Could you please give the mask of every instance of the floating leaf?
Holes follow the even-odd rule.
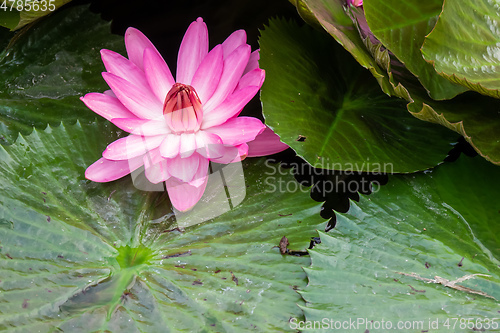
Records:
[[[403,100],[385,96],[369,73],[362,68],[336,43],[326,36],[313,30],[307,26],[299,27],[293,23],[273,20],[263,32],[260,40],[261,54],[260,66],[267,71],[261,95],[266,123],[274,129],[281,139],[314,166],[329,169],[380,172],[412,172],[433,167],[444,159],[456,135],[437,126],[424,123],[413,117],[406,111],[406,104]]]
[[[0,149],[0,205],[3,209],[0,218],[0,289],[2,293],[0,329],[85,332],[110,330],[116,332],[202,330],[214,331],[257,330],[286,330],[290,316],[301,316],[299,296],[294,289],[305,287],[305,275],[301,267],[309,263],[309,257],[282,256],[277,247],[281,238],[286,235],[294,249],[306,249],[311,234],[325,223],[318,215],[320,205],[309,198],[307,189],[300,190],[294,178],[261,159],[246,161],[245,166],[245,180],[248,184],[246,199],[232,210],[208,222],[189,227],[182,231],[174,229],[178,223],[164,194],[137,190],[128,176],[112,183],[99,184],[84,180],[84,170],[114,137],[106,134],[110,129],[100,124],[49,127],[44,131],[35,130],[27,137],[20,136],[15,144]],[[201,202],[211,199],[205,195]],[[285,192],[294,186],[296,191]]]
[[[310,251],[313,264],[306,271],[309,281],[308,287],[301,293],[308,305],[303,308],[307,320],[313,321],[328,318],[342,322],[361,318],[365,321],[359,326],[349,326],[346,331],[371,331],[384,321],[393,327],[384,326],[383,331],[397,330],[406,332],[441,331],[467,332],[484,329],[496,330],[491,319],[498,318],[498,301],[500,297],[500,282],[499,213],[500,169],[479,158],[461,157],[458,161],[439,166],[433,172],[406,176],[392,176],[388,184],[369,197],[361,196],[359,203],[352,203],[348,214],[338,214],[336,229],[327,234],[321,233],[322,243]],[[410,324],[398,328],[400,322]]]

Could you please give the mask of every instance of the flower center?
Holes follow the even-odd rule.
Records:
[[[200,128],[203,116],[202,104],[194,88],[191,86],[179,83],[175,83],[167,94],[163,108],[163,112],[167,123],[173,132],[179,133],[186,132],[197,132]]]

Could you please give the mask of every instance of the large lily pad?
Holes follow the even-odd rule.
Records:
[[[0,204],[2,208],[0,219],[0,289],[2,294],[0,328],[15,331],[34,331],[47,332],[57,330],[76,332],[103,331],[108,330],[116,332],[201,330],[210,331],[260,330],[286,330],[290,316],[301,316],[301,310],[295,305],[302,301],[294,289],[305,287],[305,275],[301,267],[309,263],[309,257],[282,256],[276,246],[285,234],[294,248],[305,249],[310,236],[325,223],[319,216],[319,204],[311,200],[306,191],[284,192],[288,183],[297,185],[292,175],[284,175],[262,159],[245,163],[245,179],[248,185],[246,199],[234,209],[210,221],[180,230],[175,229],[176,222],[169,203],[161,193],[139,191],[133,186],[129,176],[110,184],[97,184],[84,179],[84,169],[96,159],[108,141],[114,139],[105,125],[77,125],[48,128],[44,131],[34,130],[29,137],[20,136],[15,144],[0,149]],[[262,170],[267,170],[267,178],[262,178]]]
[[[404,100],[389,97],[382,93],[370,73],[358,65],[355,60],[327,35],[313,30],[309,26],[300,27],[293,23],[280,20],[272,20],[269,27],[264,30],[260,39],[261,55],[260,65],[267,73],[261,96],[266,123],[280,135],[281,139],[314,166],[328,169],[383,172],[412,172],[433,167],[442,161],[456,137],[453,132],[420,121],[409,114]]]
[[[348,214],[339,214],[337,226],[329,235],[321,233],[322,244],[311,250],[312,265],[307,270],[309,285],[302,294],[308,305],[303,308],[307,321],[330,317],[340,322],[365,318],[364,324],[357,327],[348,326],[346,332],[362,331],[374,328],[367,321],[373,320],[375,325],[381,325],[381,321],[390,322],[391,328],[385,327],[384,331],[396,330],[399,322],[410,325],[399,329],[405,332],[440,331],[469,332],[476,330],[496,331],[500,324],[490,321],[498,316],[498,302],[500,295],[499,203],[500,169],[481,159],[462,156],[457,162],[441,165],[431,173],[391,177],[388,184],[369,197],[361,196],[359,203],[352,202]]]
[[[498,28],[500,24],[499,0],[458,0],[456,1],[444,1],[443,11],[433,31],[428,35],[422,48],[423,57],[432,63],[437,71],[451,81],[465,86],[482,94],[500,98],[500,59],[499,55],[500,35]]]
[[[101,91],[108,89],[99,74],[105,69],[100,58],[99,49],[108,48],[119,51],[124,49],[123,38],[111,35],[109,23],[100,19],[98,15],[90,13],[86,6],[61,11],[32,27],[0,54],[0,75],[2,79],[0,83],[0,143],[11,143],[16,139],[18,131],[28,135],[34,126],[44,129],[48,123],[56,125],[63,120],[69,123],[77,120],[92,121],[96,115],[85,107],[78,97],[92,91]]]
[[[367,22],[371,31],[379,41],[395,55],[419,80],[428,91],[431,97],[438,100],[443,99],[449,99],[468,89],[453,83],[437,74],[432,65],[424,60],[420,50],[425,38],[433,28],[441,11],[443,0],[423,1],[418,0],[406,1],[390,1],[374,0],[365,2],[363,7]]]

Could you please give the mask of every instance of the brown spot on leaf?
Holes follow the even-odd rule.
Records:
[[[239,282],[237,277],[234,275],[232,271],[230,272],[232,277],[232,281],[235,282],[235,283],[237,286]]]
[[[192,284],[193,285],[203,285],[203,283],[199,280],[201,279],[199,279],[195,280]]]
[[[431,267],[431,264],[427,262],[425,262],[425,266],[427,269]]]
[[[24,299],[23,303],[22,304],[22,308],[24,309],[28,308],[29,304],[29,302],[28,304],[29,299]]]

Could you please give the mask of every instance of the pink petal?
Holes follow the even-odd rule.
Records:
[[[237,48],[242,45],[247,43],[246,42],[247,38],[246,33],[244,30],[238,30],[234,32],[222,43],[222,47],[224,52],[224,58],[225,58]]]
[[[162,157],[167,158],[172,158],[176,157],[179,153],[180,149],[180,142],[181,136],[177,134],[168,134],[163,141],[160,146],[160,153]]]
[[[197,172],[200,165],[200,160],[206,160],[206,158],[202,157],[198,154],[194,154],[187,158],[182,158],[178,155],[177,157],[172,159],[168,159],[168,167],[170,175],[177,178],[182,181],[189,182],[193,180]]]
[[[188,182],[191,185],[197,187],[202,186],[208,177],[208,174],[209,160],[201,157],[200,156],[199,165],[195,174],[192,180]]]
[[[144,155],[148,151],[158,147],[164,139],[164,135],[158,136],[150,136],[148,137],[135,135],[132,135],[119,139],[110,144],[103,153],[103,157],[110,160],[123,160],[130,159],[135,157]]]
[[[143,165],[143,160],[141,156],[128,160],[114,161],[101,158],[94,163],[86,169],[85,176],[89,180],[97,182],[107,182],[115,180],[120,178],[130,173],[138,168]]]
[[[151,183],[156,184],[165,181],[170,178],[168,171],[167,160],[163,160],[158,163],[150,165],[149,167],[145,168],[145,173],[146,177]]]
[[[254,140],[256,136],[262,132],[265,128],[265,126],[259,119],[251,117],[239,117],[235,118],[232,118],[223,124],[206,129],[205,131],[218,135],[222,140],[225,144],[234,146]]]
[[[274,154],[282,151],[288,148],[289,146],[282,142],[280,140],[279,136],[273,132],[270,128],[266,126],[266,129],[260,134],[254,140],[247,143],[249,147],[248,153],[248,157],[252,157],[263,156]]]
[[[208,113],[214,109],[228,97],[234,90],[243,73],[243,71],[249,59],[251,49],[250,46],[245,44],[240,46],[227,57],[224,61],[224,66],[220,81],[214,93],[204,106],[204,114]]]
[[[110,50],[102,49],[101,52],[101,56],[107,72],[111,73],[124,79],[128,81],[134,85],[140,85],[142,89],[150,89],[147,81],[143,71],[136,66],[135,64],[119,54]]]
[[[240,159],[234,159],[236,160],[232,162],[238,162],[244,159],[248,156],[249,147],[247,143],[245,143],[235,147],[238,148],[238,154]]]
[[[205,129],[222,124],[231,118],[239,114],[243,108],[255,95],[259,91],[260,87],[258,86],[250,86],[243,89],[238,90],[231,95],[211,113],[204,115],[201,128]]]
[[[175,178],[171,178],[166,181],[166,185],[170,200],[172,204],[177,210],[181,211],[185,211],[189,210],[194,207],[203,195],[208,181],[208,177],[203,177],[203,183],[199,186],[193,186],[188,183],[179,181]]]
[[[159,53],[152,49],[146,48],[144,52],[144,69],[148,83],[156,97],[163,103],[168,92],[172,87],[174,85],[175,81],[168,66]]]
[[[138,30],[131,27],[126,30],[125,36],[125,41],[128,57],[138,68],[144,70],[143,61],[144,49],[149,48],[155,51],[159,54],[157,50],[151,42],[143,33]]]
[[[183,159],[190,157],[196,150],[196,135],[193,133],[182,133],[180,136],[180,157]]]
[[[102,93],[104,94],[112,97],[117,98],[113,91],[110,89],[106,90]]]
[[[136,116],[127,109],[123,105],[118,99],[107,94],[93,93],[89,93],[80,98],[85,104],[88,107],[96,113],[108,120],[115,118],[136,118]]]
[[[221,138],[215,134],[202,131],[198,131],[196,134],[196,149],[197,153],[204,157],[208,159],[213,159],[222,157],[225,153],[226,150],[224,146]]]
[[[242,89],[248,86],[256,86],[261,87],[265,79],[265,71],[257,68],[243,75],[239,81],[235,91]]]
[[[168,160],[164,159],[161,155],[158,148],[149,151],[144,155],[144,159],[145,173],[147,179],[153,184],[157,184],[166,180],[171,177],[168,171]]]
[[[259,49],[258,49],[253,52],[252,52],[250,56],[247,64],[245,69],[244,70],[244,74],[245,74],[251,71],[259,68],[259,60],[260,58]]]
[[[160,153],[159,148],[155,148],[155,149],[150,150],[145,154],[143,159],[144,161],[144,165],[146,169],[150,167],[155,164],[157,164],[163,161],[166,161],[166,159],[162,157]]]
[[[235,162],[238,162],[242,160],[246,157],[247,149],[248,151],[248,147],[246,144],[242,144],[235,147],[233,146],[221,146],[224,147],[224,154],[221,156],[217,158],[212,158],[209,160],[216,163],[227,164]]]
[[[171,133],[170,129],[167,124],[165,120],[155,120],[123,118],[116,118],[111,120],[111,122],[121,129],[133,134],[142,136],[146,136],[165,135]]]
[[[219,83],[223,68],[223,53],[221,44],[213,48],[203,60],[198,68],[194,76],[191,84],[196,91],[202,103],[204,103],[210,99],[217,87]]]
[[[205,23],[204,23],[202,18],[198,18],[195,22],[191,23],[184,36],[179,49],[177,65],[176,82],[187,84],[191,84],[192,79],[198,67],[207,54],[208,52],[208,31]]]
[[[163,114],[163,104],[154,96],[150,90],[143,89],[138,86],[131,83],[122,78],[107,72],[101,74],[123,105],[138,117],[146,119],[152,119]]]

